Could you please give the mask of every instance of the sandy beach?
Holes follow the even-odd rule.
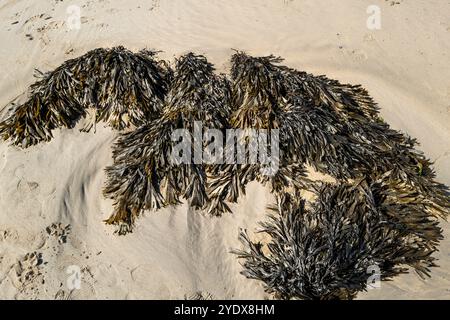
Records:
[[[285,58],[284,64],[296,69],[365,87],[379,105],[381,115],[392,127],[417,139],[423,152],[433,161],[439,182],[450,185],[450,30],[450,2],[446,0],[345,0],[341,1],[293,0],[150,0],[119,1],[115,0],[34,1],[28,0],[0,0],[0,110],[16,97],[23,95],[34,81],[34,70],[51,71],[68,59],[80,56],[93,48],[123,45],[134,52],[146,48],[160,50],[159,57],[173,62],[176,57],[191,51],[206,56],[219,72],[228,73],[234,48],[256,56],[273,54]],[[112,201],[104,198],[101,192],[106,178],[104,168],[112,163],[111,147],[118,133],[105,125],[97,125],[96,132],[79,132],[84,124],[82,120],[75,128],[56,130],[51,141],[22,150],[0,141],[0,299],[186,299],[199,292],[208,293],[215,299],[271,299],[260,282],[242,277],[239,261],[228,251],[241,247],[238,237],[239,227],[255,232],[258,222],[266,218],[266,206],[275,201],[268,189],[255,182],[248,186],[246,196],[232,207],[233,213],[214,219],[183,205],[147,213],[139,219],[133,233],[123,236],[114,235],[114,228],[102,222],[112,213]],[[359,294],[357,299],[450,299],[450,224],[441,220],[444,238],[436,255],[439,267],[433,268],[429,279],[422,279],[414,272],[396,277],[393,281],[382,282],[380,288]],[[369,28],[367,22],[372,13],[368,8],[375,5],[380,9],[380,29]],[[70,289],[71,267],[79,268],[81,277],[80,288]],[[79,29],[73,19],[79,11]]]

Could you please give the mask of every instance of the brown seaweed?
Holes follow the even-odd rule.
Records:
[[[24,148],[52,138],[52,130],[59,128],[72,128],[82,117],[86,116],[87,110],[92,107],[95,111],[95,119],[88,129],[96,122],[103,121],[108,123],[114,128],[120,130],[131,125],[138,126],[157,117],[161,109],[171,76],[171,71],[164,62],[155,60],[156,52],[145,50],[134,53],[122,47],[117,47],[110,49],[95,49],[77,58],[69,60],[51,72],[39,74],[40,79],[31,86],[28,99],[22,104],[12,104],[6,117],[0,124],[0,136],[5,140],[10,139],[13,144]]]
[[[450,210],[447,187],[435,182],[431,162],[415,149],[417,145],[416,141],[391,128],[378,117],[378,107],[361,86],[345,85],[322,76],[318,77],[280,65],[281,58],[272,56],[264,57],[252,57],[238,51],[232,58],[232,107],[234,111],[230,123],[233,128],[280,130],[280,172],[284,168],[294,165],[301,169],[306,164],[321,172],[342,181],[389,173],[392,181],[403,181],[422,194],[435,204],[435,214],[445,217]],[[259,165],[224,165],[216,168],[208,188],[212,197],[208,209],[211,214],[219,215],[229,207],[224,201],[235,202],[239,193],[244,193],[246,184],[253,180],[265,180],[259,173]],[[311,183],[302,175],[284,176],[280,181],[296,181],[296,184],[282,185],[272,182],[272,189],[282,193],[289,189],[308,188]],[[243,179],[234,179],[237,175]],[[279,172],[278,177],[284,173]]]
[[[229,86],[225,78],[214,74],[214,68],[204,57],[190,53],[177,60],[173,80],[165,101],[161,117],[153,123],[144,125],[129,133],[122,134],[113,148],[114,164],[106,169],[108,178],[104,192],[107,197],[114,199],[115,203],[115,211],[107,223],[118,224],[124,224],[124,230],[129,230],[137,217],[144,210],[158,209],[167,205],[174,205],[179,204],[182,198],[188,200],[190,206],[198,209],[204,206],[208,199],[206,191],[206,184],[208,165],[201,163],[173,163],[171,159],[172,151],[175,143],[171,136],[175,129],[187,129],[193,141],[192,133],[195,121],[201,121],[204,126],[210,128],[223,129],[228,126],[229,111]]]

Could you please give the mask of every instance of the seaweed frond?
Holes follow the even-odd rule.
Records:
[[[400,204],[393,200],[390,187],[381,180],[372,183],[362,179],[354,184],[324,184],[318,194],[318,198],[308,210],[303,200],[297,201],[288,195],[279,198],[278,205],[274,207],[268,222],[262,223],[262,232],[267,233],[270,238],[269,243],[253,242],[245,231],[241,232],[240,237],[245,249],[232,251],[243,260],[244,276],[265,282],[267,291],[283,299],[299,298],[304,299],[351,299],[360,291],[366,290],[372,266],[380,269],[381,280],[386,280],[406,271],[405,264],[411,267],[422,276],[427,276],[431,267],[435,266],[435,260],[432,256],[442,238],[442,232],[436,220],[423,212],[421,201],[412,201],[406,204]]]
[[[52,137],[52,131],[58,128],[73,128],[78,121],[86,115],[87,110],[93,108],[96,114],[92,122],[85,128],[90,129],[96,122],[103,121],[108,123],[114,128],[120,130],[130,126],[137,126],[152,120],[159,116],[171,76],[171,71],[164,62],[155,60],[155,52],[147,50],[138,53],[134,53],[122,47],[116,47],[111,49],[95,49],[77,58],[69,60],[51,72],[39,74],[40,79],[30,86],[28,99],[22,104],[12,104],[5,118],[0,124],[0,136],[5,140],[10,139],[13,144],[25,148],[42,142],[49,141]]]
[[[133,132],[122,134],[113,148],[114,164],[106,169],[107,179],[104,195],[115,200],[115,210],[108,223],[118,224],[123,223],[132,225],[139,214],[144,210],[158,209],[167,205],[176,205],[181,203],[181,199],[186,199],[190,206],[199,209],[203,207],[207,201],[206,184],[208,165],[202,163],[195,163],[191,158],[189,163],[173,163],[172,154],[175,145],[179,141],[173,141],[172,134],[176,129],[186,129],[190,141],[194,141],[194,127],[196,121],[200,121],[205,128],[225,129],[228,125],[229,111],[229,86],[227,80],[222,76],[214,74],[214,69],[204,56],[188,53],[177,60],[170,89],[166,97],[160,119],[150,124],[143,125]]]

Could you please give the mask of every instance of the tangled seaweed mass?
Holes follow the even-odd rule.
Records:
[[[190,53],[177,59],[173,69],[169,63],[157,59],[156,52],[145,50],[134,53],[122,47],[108,49],[95,49],[78,58],[66,62],[53,71],[40,75],[41,79],[31,86],[28,99],[22,104],[12,104],[5,118],[0,124],[0,137],[22,148],[52,139],[52,131],[58,128],[73,128],[80,118],[92,116],[83,130],[89,130],[101,120],[121,132],[113,148],[113,164],[106,168],[107,178],[104,195],[114,200],[114,211],[106,223],[119,225],[118,234],[130,232],[138,216],[145,210],[154,210],[186,200],[191,207],[218,216],[231,210],[229,204],[237,202],[249,182],[258,181],[271,189],[277,200],[267,222],[261,223],[268,243],[254,242],[245,230],[240,233],[243,249],[233,251],[243,263],[244,276],[264,282],[267,291],[282,299],[350,299],[367,288],[368,268],[375,265],[380,269],[382,279],[389,279],[412,268],[422,277],[429,276],[431,267],[435,266],[434,254],[442,237],[438,219],[447,217],[450,211],[449,191],[446,186],[437,182],[430,161],[415,148],[416,140],[390,128],[378,115],[378,107],[362,86],[344,85],[323,76],[316,76],[281,65],[282,59],[274,56],[253,57],[238,51],[231,57],[231,76],[215,74],[213,65],[203,56]],[[170,138],[177,128],[192,131],[196,121],[222,132],[232,129],[279,131],[279,170],[271,176],[261,174],[262,165],[245,163],[233,164],[175,163],[169,159],[176,142]],[[334,178],[334,183],[309,180],[307,173],[308,166]],[[314,194],[308,200],[304,196],[305,191]]]
[[[137,126],[156,118],[161,110],[163,100],[167,92],[171,76],[170,70],[164,62],[155,61],[156,52],[145,50],[135,54],[122,47],[117,47],[112,49],[95,49],[78,58],[67,61],[53,71],[46,73],[38,72],[41,79],[31,86],[28,100],[20,105],[13,104],[9,111],[9,115],[0,125],[0,134],[5,140],[10,138],[14,145],[26,147],[52,139],[52,130],[63,127],[72,128],[82,117],[86,116],[89,109],[94,109],[94,120],[85,130],[89,130],[96,122],[103,121],[107,122],[114,128],[120,130],[132,125]]]
[[[171,134],[177,129],[189,129],[192,134],[195,121],[202,121],[204,125],[213,128],[227,128],[230,111],[228,83],[225,77],[214,74],[213,66],[203,57],[190,53],[180,58],[176,63],[173,80],[163,106],[160,118],[120,137],[115,145],[113,154],[114,164],[106,169],[108,178],[107,184],[104,192],[107,197],[115,200],[115,211],[107,222],[113,224],[120,224],[120,233],[128,231],[134,222],[135,218],[144,210],[157,209],[167,205],[175,205],[180,203],[180,197],[186,199],[192,207],[200,209],[207,203],[208,199],[206,187],[207,173],[209,165],[199,164],[174,164],[171,160],[172,151],[174,143],[171,138]]]

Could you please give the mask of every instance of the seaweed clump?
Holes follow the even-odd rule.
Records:
[[[244,276],[265,282],[267,290],[282,298],[324,299],[353,298],[359,291],[367,289],[368,269],[375,266],[381,269],[381,279],[388,279],[400,273],[407,272],[407,266],[414,268],[421,277],[428,276],[430,267],[435,266],[434,253],[442,237],[437,218],[446,218],[450,211],[448,188],[436,181],[431,162],[420,152],[415,149],[417,141],[393,129],[378,116],[378,107],[363,87],[343,84],[322,76],[315,76],[280,65],[282,59],[277,57],[251,57],[243,53],[236,53],[232,59],[232,99],[234,112],[230,122],[233,127],[248,129],[252,128],[279,129],[280,168],[276,175],[265,179],[258,174],[259,165],[249,164],[227,165],[216,167],[215,178],[210,180],[211,212],[220,212],[227,207],[226,202],[236,202],[240,193],[244,193],[246,184],[251,181],[269,182],[279,202],[268,222],[262,224],[264,230],[272,239],[266,248],[260,242],[253,242],[244,231],[240,237],[246,249],[242,251],[235,251],[244,261]],[[336,179],[335,185],[310,181],[304,173],[305,166],[309,166]],[[303,198],[302,190],[312,191],[317,199],[307,202]]]
[[[137,126],[152,120],[158,116],[171,78],[171,71],[164,62],[155,60],[156,52],[147,50],[134,53],[122,47],[116,47],[111,49],[96,49],[74,59],[68,60],[51,72],[43,73],[38,71],[39,80],[30,86],[29,98],[22,104],[12,104],[8,111],[6,118],[0,123],[0,135],[4,140],[11,139],[13,144],[25,148],[42,142],[51,140],[53,130],[59,128],[73,128],[80,119],[88,115],[89,109],[93,109],[93,118],[85,129],[89,130],[97,122],[104,121],[110,124],[115,129],[121,130],[132,125]]]
[[[118,130],[133,128],[128,132],[122,132],[113,147],[113,164],[106,168],[107,178],[104,195],[114,201],[114,212],[105,222],[119,226],[119,235],[131,231],[137,217],[145,211],[180,204],[184,198],[193,209],[205,209],[209,214],[218,216],[230,210],[229,203],[236,202],[250,181],[257,181],[269,187],[279,201],[268,221],[261,225],[271,239],[267,247],[242,232],[240,237],[246,249],[236,252],[244,261],[244,276],[265,282],[268,291],[281,298],[325,299],[352,298],[367,287],[368,269],[374,266],[380,269],[382,279],[389,279],[412,268],[424,278],[435,264],[433,256],[442,237],[437,218],[447,218],[450,211],[448,188],[436,181],[431,161],[418,151],[415,140],[393,129],[379,117],[377,105],[363,87],[339,83],[324,76],[316,76],[281,65],[282,58],[273,56],[253,57],[239,51],[232,56],[231,79],[214,73],[214,66],[203,56],[189,53],[177,59],[174,70],[165,62],[156,60],[156,52],[145,50],[134,53],[122,47],[109,49],[96,49],[78,58],[67,61],[52,72],[40,75],[41,79],[31,86],[28,100],[21,104],[13,104],[5,120],[0,123],[0,136],[18,146],[26,147],[51,139],[53,130],[64,127],[72,128],[82,117],[92,116],[84,130],[89,130],[101,120]],[[255,133],[265,132],[269,155],[278,165],[274,172],[267,172],[267,162],[255,161]],[[232,156],[235,162],[205,161],[203,150],[215,142],[225,147],[214,152]],[[330,184],[309,180],[306,173],[307,165],[334,178],[336,183]],[[304,190],[313,192],[316,199],[309,202],[302,200]],[[236,143],[244,147],[243,161],[238,161]],[[218,136],[203,134],[202,127],[220,132]],[[229,145],[228,131],[239,132]]]
[[[190,206],[199,209],[203,207],[208,199],[206,188],[207,171],[210,165],[195,161],[191,147],[193,143],[200,143],[203,151],[203,134],[199,137],[194,136],[196,121],[201,121],[203,126],[220,130],[227,128],[229,115],[229,84],[223,76],[214,74],[214,69],[204,56],[188,53],[177,60],[170,89],[166,97],[160,119],[150,124],[146,124],[131,132],[122,134],[113,147],[113,165],[107,168],[107,181],[104,194],[115,201],[115,209],[113,214],[106,222],[112,224],[119,224],[124,232],[129,231],[137,216],[144,210],[158,209],[167,205],[178,205],[181,198],[188,200]],[[187,157],[184,162],[176,162],[172,157],[178,144],[183,141],[187,143],[188,149],[184,149]],[[179,130],[183,130],[175,140],[173,134]]]
[[[279,195],[314,188],[310,181],[305,177],[305,166],[309,166],[321,173],[329,175],[341,182],[367,177],[375,178],[381,174],[390,173],[389,178],[392,183],[404,182],[434,203],[435,214],[445,217],[450,209],[446,187],[434,181],[435,175],[430,162],[423,154],[415,149],[418,142],[392,129],[378,115],[378,107],[362,86],[346,85],[322,76],[315,76],[280,65],[281,58],[272,56],[262,57],[252,57],[241,52],[233,54],[231,71],[232,85],[231,95],[233,112],[230,122],[231,127],[247,130],[256,129],[265,129],[269,132],[279,129],[279,170],[272,176],[261,175],[261,164],[226,164],[216,167],[208,188],[211,195],[211,202],[208,209],[211,214],[218,215],[228,210],[227,202],[236,202],[240,194],[245,193],[245,184],[254,180],[269,184],[273,192]]]
[[[269,221],[262,223],[262,231],[270,236],[270,243],[253,242],[245,231],[241,232],[240,237],[245,249],[232,251],[243,260],[244,276],[264,282],[267,291],[282,299],[353,299],[359,291],[366,290],[372,270],[380,270],[380,276],[382,280],[390,279],[398,274],[407,272],[407,266],[412,267],[422,277],[429,276],[429,268],[435,266],[435,259],[431,256],[443,236],[436,219],[426,214],[422,209],[423,201],[404,191],[392,191],[392,187],[381,177],[376,183],[362,180],[354,184],[324,184],[318,192],[318,198],[308,208],[304,200],[297,201],[287,194],[279,198],[277,206],[271,208],[273,213],[269,216]],[[408,204],[397,201],[399,196],[410,196]]]
[[[283,59],[272,56],[255,58],[238,51],[231,59],[231,102],[233,112],[230,117],[230,127],[235,130],[240,130],[241,135],[236,138],[236,144],[240,144],[245,150],[244,161],[224,164],[215,167],[211,174],[208,186],[208,191],[210,195],[210,202],[207,207],[208,213],[212,215],[218,216],[231,211],[227,203],[236,203],[240,195],[245,194],[245,186],[252,181],[258,181],[268,186],[275,193],[282,193],[288,190],[297,192],[307,187],[309,182],[306,178],[306,171],[303,163],[289,160],[284,153],[284,148],[289,146],[284,143],[281,128],[283,115],[288,105],[284,68],[277,65]],[[270,173],[267,165],[261,161],[249,161],[254,153],[259,154],[255,141],[263,131],[267,136],[265,143],[269,156],[278,163],[278,169]],[[227,153],[233,154],[235,147],[234,142],[232,146],[227,145]],[[278,154],[272,152],[274,146],[280,149]]]

